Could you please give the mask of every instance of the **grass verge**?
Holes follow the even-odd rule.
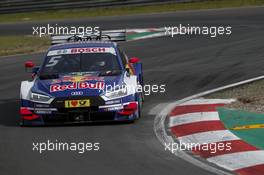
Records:
[[[240,86],[229,89],[222,91],[206,96],[206,98],[232,98],[237,99],[237,101],[228,105],[226,105],[226,107],[238,109],[251,112],[264,113],[264,93],[263,89],[264,85],[264,80],[258,80],[258,81]]]
[[[69,19],[89,17],[100,16],[124,15],[133,14],[137,14],[159,12],[165,12],[185,10],[200,9],[220,8],[231,7],[255,6],[264,5],[264,0],[206,0],[201,2],[177,3],[157,5],[141,6],[133,6],[105,8],[85,9],[61,10],[54,10],[38,12],[19,13],[13,14],[6,14],[0,15],[0,23],[7,23],[27,21],[31,21],[63,19]]]
[[[1,36],[0,39],[0,56],[10,55],[21,54],[31,53],[44,51],[45,50],[50,46],[50,41],[49,37],[44,37],[26,36]]]

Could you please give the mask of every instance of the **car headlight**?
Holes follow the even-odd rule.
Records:
[[[48,102],[51,98],[51,97],[44,95],[35,93],[31,93],[30,95],[30,99],[33,101],[40,102]]]
[[[115,91],[106,92],[105,96],[110,99],[118,98],[124,96],[126,96],[128,94],[126,86],[125,88],[119,89],[113,90]]]

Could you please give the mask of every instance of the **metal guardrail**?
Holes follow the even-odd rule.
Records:
[[[64,9],[83,8],[91,8],[104,7],[125,6],[132,6],[147,5],[154,4],[175,3],[183,2],[198,1],[202,1],[200,0],[1,0],[0,3],[0,14],[12,13],[27,12],[37,11],[56,10]]]

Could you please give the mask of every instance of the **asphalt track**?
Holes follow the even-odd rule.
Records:
[[[40,64],[43,54],[3,57],[0,62],[0,94],[0,108],[1,112],[0,121],[0,174],[24,175],[35,174],[62,174],[66,175],[77,174],[132,174],[150,174],[207,175],[212,174],[180,159],[168,152],[164,152],[164,148],[158,141],[153,130],[153,123],[155,115],[150,110],[158,104],[173,101],[206,90],[264,74],[264,54],[263,50],[264,42],[264,8],[239,9],[193,12],[183,12],[177,13],[131,16],[127,17],[115,17],[91,19],[85,21],[92,25],[97,24],[108,25],[117,28],[131,27],[135,28],[142,27],[157,27],[167,25],[176,25],[181,22],[193,24],[210,25],[231,25],[233,29],[233,35],[216,38],[211,38],[203,36],[183,36],[175,38],[158,38],[129,42],[121,44],[129,56],[136,56],[142,59],[144,67],[145,84],[166,84],[166,93],[147,96],[143,109],[143,117],[137,122],[133,124],[121,124],[115,125],[111,124],[95,125],[22,128],[18,126],[19,93],[20,81],[31,77],[24,72],[23,61],[30,59]],[[44,142],[49,139],[70,142],[100,142],[101,146],[100,151],[81,154],[74,152],[49,152],[41,154],[32,151],[32,142]],[[24,34],[31,31],[30,27],[31,23],[15,25],[15,31],[19,34]],[[8,29],[11,25],[1,25],[1,33],[13,33]],[[71,21],[71,22],[79,25],[80,21]]]

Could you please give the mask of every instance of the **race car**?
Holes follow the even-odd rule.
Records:
[[[32,73],[32,79],[27,81],[22,81],[20,93],[21,101],[20,113],[21,117],[21,125],[25,126],[74,123],[81,123],[105,121],[133,121],[137,119],[141,116],[141,109],[144,96],[142,91],[138,90],[143,86],[143,79],[142,64],[139,58],[135,57],[128,59],[126,55],[113,40],[109,34],[104,39],[101,35],[96,37],[96,41],[92,36],[85,37],[73,36],[65,38],[57,44],[56,42],[49,48],[43,61],[40,67],[36,67],[32,61],[25,62],[25,68]],[[106,39],[111,41],[105,41]]]

